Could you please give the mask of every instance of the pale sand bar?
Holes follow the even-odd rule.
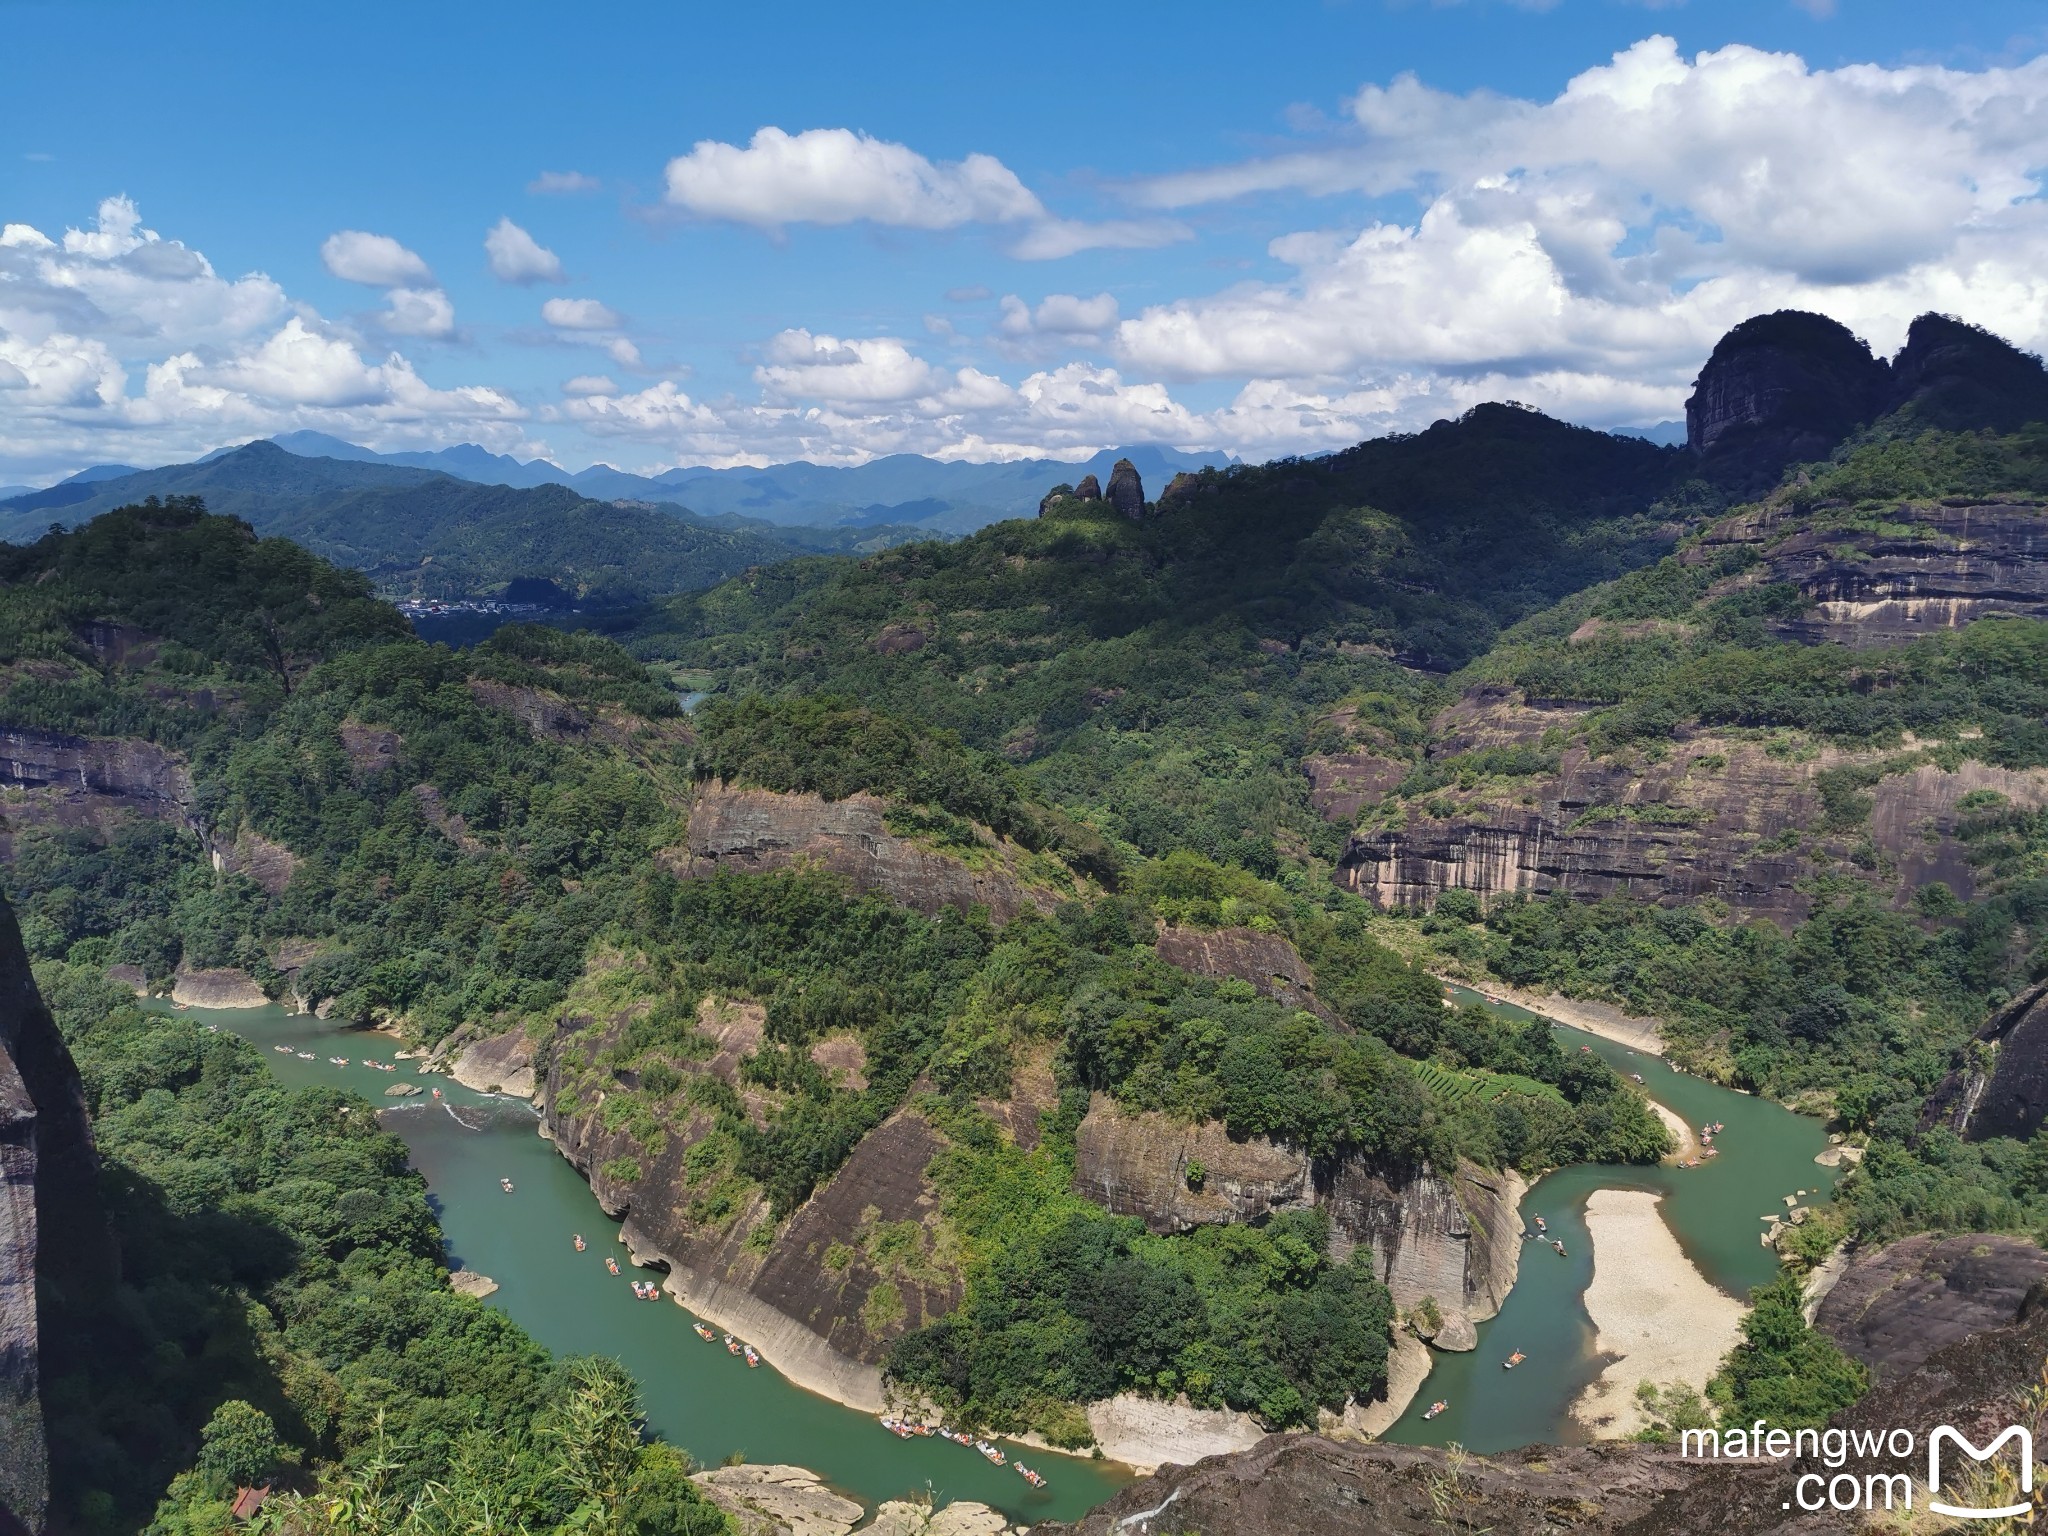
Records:
[[[1462,985],[1566,1025],[1654,1055],[1662,1055],[1666,1048],[1659,1020],[1629,1015],[1610,1004],[1529,992],[1492,981],[1477,983],[1460,981]]]
[[[1700,1142],[1688,1123],[1673,1110],[1654,1100],[1647,1100],[1649,1106],[1672,1134],[1677,1149],[1664,1160],[1668,1162],[1677,1162],[1698,1157],[1702,1149]]]
[[[1624,1438],[1645,1424],[1635,1395],[1639,1382],[1681,1383],[1702,1389],[1738,1339],[1745,1306],[1711,1285],[1686,1257],[1657,1208],[1662,1196],[1646,1191],[1603,1189],[1589,1197],[1586,1214],[1595,1270],[1584,1300],[1596,1330],[1595,1353],[1608,1358],[1600,1375],[1573,1406],[1574,1417],[1598,1438]]]

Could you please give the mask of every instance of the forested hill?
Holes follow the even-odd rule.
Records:
[[[676,601],[634,644],[640,652],[716,671],[730,692],[834,691],[958,731],[969,742],[1031,766],[1038,783],[1147,855],[1185,847],[1271,875],[1317,839],[1303,784],[1293,769],[1322,716],[1349,703],[1412,732],[1438,691],[1435,674],[1480,655],[1499,628],[1569,592],[1654,560],[1672,547],[1692,500],[1712,493],[1686,483],[1682,452],[1566,425],[1514,406],[1488,406],[1417,435],[1369,442],[1340,456],[1178,476],[1141,518],[1122,517],[1105,501],[1052,496],[1038,519],[998,524],[954,545],[910,545],[855,564],[811,560],[763,570]]]
[[[1868,1154],[1840,1198],[1786,1244],[1795,1265],[1819,1259],[1845,1227],[1872,1243],[1917,1228],[2048,1229],[2048,1145],[2030,1124],[1955,1119],[1985,1072],[2028,1053],[1970,1039],[1990,1019],[2036,1019],[2047,908],[2040,434],[1969,414],[2025,369],[1972,332],[1881,368],[1826,327],[1776,319],[1709,369],[1695,398],[1740,460],[1589,432],[1507,405],[1323,459],[1178,476],[1147,500],[1134,471],[1050,490],[1040,512],[956,542],[771,564],[663,603],[631,644],[513,626],[461,653],[422,644],[360,574],[189,502],[135,506],[0,554],[0,699],[9,884],[31,953],[92,994],[107,971],[146,988],[233,967],[270,992],[452,1052],[477,1041],[534,1063],[550,1136],[677,1266],[730,1285],[966,1423],[1089,1444],[1103,1399],[1133,1391],[1302,1427],[1382,1388],[1397,1310],[1426,1328],[1438,1302],[1373,1257],[1432,1209],[1471,1221],[1430,1237],[1468,1300],[1498,1296],[1484,1256],[1513,1246],[1508,1171],[1658,1157],[1667,1138],[1632,1084],[1544,1030],[1444,1005],[1439,974],[1523,982],[1663,1013],[1688,1066],[1823,1112]],[[371,1373],[279,1382],[293,1449],[332,1490],[369,1453]],[[1799,1321],[1793,1277],[1721,1398],[1739,1414],[1754,1381],[1821,1359],[1801,1412],[1861,1380]],[[1790,379],[1847,380],[1848,397],[1776,431],[1741,416]],[[684,668],[714,696],[686,717],[673,687]],[[438,1445],[406,1465],[416,1484],[448,1465]],[[188,1396],[163,1437],[197,1436]]]
[[[1168,1241],[1073,1191],[1076,1136],[1085,1116],[1164,1116],[1415,1184],[1424,1172],[1656,1157],[1666,1134],[1620,1077],[1533,1030],[1442,1009],[1437,983],[1368,936],[1363,911],[1334,892],[1289,891],[1183,850],[1159,861],[1105,840],[1007,761],[920,720],[821,700],[718,704],[693,728],[669,689],[609,641],[515,626],[462,654],[420,643],[354,573],[190,505],[131,508],[7,554],[0,587],[0,717],[9,736],[8,879],[29,948],[91,1021],[109,1012],[104,973],[153,988],[224,967],[353,1023],[387,1022],[429,1046],[493,1034],[546,1050],[546,1110],[564,1145],[603,1147],[590,1169],[616,1207],[642,1200],[715,1249],[829,1289],[816,1325],[977,1423],[1089,1441],[1088,1403],[1163,1382],[1291,1426],[1380,1387],[1393,1304],[1360,1237],[1333,1248],[1328,1212]],[[790,807],[878,802],[872,841],[920,871],[952,870],[1022,891],[1007,926],[971,902],[916,906],[903,885],[863,894],[810,860],[738,873],[696,868],[698,821],[735,793]],[[378,1341],[334,1343],[321,1374],[251,1364],[233,1390],[269,1404],[271,1429],[337,1498],[375,1447],[380,1368],[411,1378]],[[217,1346],[210,1311],[162,1340],[151,1436],[66,1465],[60,1500],[104,1495],[129,1522],[220,1404],[195,1364]],[[108,1023],[103,1117],[193,1086],[193,1113],[242,1067],[207,1055],[168,1075],[125,1059],[187,1040],[125,1009]],[[1235,976],[1182,964],[1160,938],[1233,925],[1318,968],[1315,1012]],[[407,1223],[383,1286],[396,1305],[434,1273],[413,1185],[377,1147],[383,1172],[329,1159],[373,1196],[344,1210]],[[110,1130],[117,1165],[186,1179],[197,1220],[264,1195],[265,1164],[208,1185]],[[461,1471],[455,1436],[410,1442],[394,1477],[408,1489]],[[358,1239],[307,1226],[284,1243],[317,1279]],[[1057,1349],[1005,1364],[994,1341],[1028,1310]],[[836,1210],[848,1224],[830,1259],[799,1223]],[[307,1304],[272,1268],[249,1273],[280,1309]],[[219,1483],[202,1477],[173,1491],[199,1521]],[[254,1139],[272,1106],[252,1099],[225,1132]],[[424,1397],[463,1387],[439,1367],[419,1377]],[[985,1299],[971,1319],[948,1317],[964,1287]],[[545,1412],[549,1389],[527,1377],[520,1401]],[[923,1215],[878,1217],[908,1189]],[[407,1397],[407,1416],[453,1411]]]
[[[22,542],[37,536],[57,517],[71,523],[150,498],[198,497],[213,513],[240,517],[262,533],[286,537],[331,560],[361,569],[388,593],[446,598],[491,595],[519,576],[549,580],[591,606],[612,607],[719,581],[754,565],[790,558],[804,547],[737,519],[703,520],[679,507],[654,508],[597,501],[557,484],[523,489],[478,484],[420,468],[302,457],[262,441],[200,462],[57,489],[82,494],[60,504],[46,491],[0,507],[0,532]]]

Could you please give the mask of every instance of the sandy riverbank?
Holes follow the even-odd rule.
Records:
[[[1586,1219],[1593,1252],[1594,1273],[1584,1301],[1596,1330],[1595,1354],[1607,1358],[1600,1375],[1573,1406],[1573,1416],[1599,1438],[1623,1438],[1644,1425],[1636,1394],[1640,1382],[1679,1383],[1702,1389],[1736,1341],[1744,1306],[1709,1283],[1687,1258],[1658,1209],[1662,1196],[1647,1191],[1600,1189],[1588,1198]]]
[[[1662,1056],[1666,1048],[1658,1019],[1632,1016],[1609,1004],[1525,991],[1498,982],[1456,983],[1556,1021],[1641,1051]]]
[[[1673,1110],[1654,1100],[1648,1100],[1649,1106],[1672,1134],[1677,1149],[1666,1157],[1665,1162],[1680,1162],[1697,1158],[1702,1150],[1700,1142],[1688,1123]]]

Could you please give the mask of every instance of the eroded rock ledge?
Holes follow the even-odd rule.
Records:
[[[943,909],[985,905],[996,921],[1008,921],[1029,904],[1048,911],[1056,903],[1053,894],[1027,886],[1012,869],[1018,852],[1006,844],[993,844],[985,867],[971,867],[887,831],[884,800],[865,793],[832,802],[814,794],[777,793],[711,784],[700,786],[691,803],[687,845],[664,854],[663,863],[685,879],[721,872],[764,873],[810,862],[844,876],[858,892],[880,894],[929,916]]]

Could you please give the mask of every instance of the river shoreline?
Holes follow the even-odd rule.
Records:
[[[1583,1300],[1596,1332],[1595,1354],[1604,1361],[1600,1374],[1572,1406],[1572,1417],[1598,1438],[1625,1438],[1648,1423],[1635,1394],[1641,1382],[1704,1387],[1739,1339],[1739,1325],[1748,1308],[1708,1282],[1682,1249],[1659,1209],[1665,1196],[1645,1190],[1601,1189],[1588,1196],[1585,1219],[1592,1247],[1593,1275]]]
[[[1589,1000],[1570,999],[1557,994],[1537,994],[1496,981],[1473,983],[1450,977],[1438,977],[1443,980],[1638,1051],[1662,1057],[1668,1048],[1658,1019],[1633,1016],[1612,1005]]]
[[[1663,1159],[1668,1163],[1682,1163],[1699,1157],[1703,1149],[1690,1124],[1679,1114],[1654,1099],[1647,1099],[1649,1106],[1674,1138],[1675,1150]]]

